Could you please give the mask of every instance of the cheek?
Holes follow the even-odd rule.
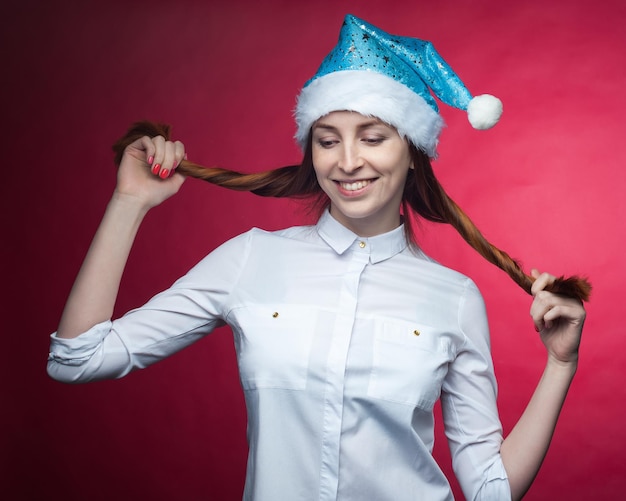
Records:
[[[322,169],[316,167],[317,164],[313,160],[313,168],[316,180],[318,185],[324,193],[328,194],[328,183],[330,182]]]
[[[319,184],[322,180],[323,179],[323,175],[321,171],[318,167],[315,166],[318,164],[314,163],[313,164],[313,168],[315,176]]]
[[[313,153],[312,158],[312,162],[314,171],[317,178],[320,183],[327,177],[330,171],[328,159],[323,155]]]
[[[331,188],[332,182],[327,177],[320,173],[316,172],[316,175],[317,183],[323,193],[324,192],[329,198],[332,194]]]

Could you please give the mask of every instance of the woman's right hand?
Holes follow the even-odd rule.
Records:
[[[176,168],[185,157],[185,149],[183,143],[179,141],[167,141],[161,136],[151,137],[145,136],[127,146],[118,169],[117,185],[115,191],[116,195],[136,199],[146,210],[158,205],[173,195],[177,193],[185,179],[183,175],[176,172]]]

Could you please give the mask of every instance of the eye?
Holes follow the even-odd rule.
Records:
[[[377,136],[374,136],[370,137],[364,137],[362,140],[365,144],[374,146],[377,145],[381,144],[386,138],[385,137]]]
[[[317,142],[322,148],[326,148],[326,149],[330,148],[339,142],[335,139],[331,139],[321,138],[317,140]]]

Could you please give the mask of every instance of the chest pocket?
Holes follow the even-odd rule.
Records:
[[[374,338],[372,370],[367,394],[372,397],[415,406],[430,411],[439,397],[443,381],[447,372],[448,363],[452,360],[450,341],[444,334],[426,326],[405,323],[377,322]]]
[[[307,380],[309,361],[315,330],[315,315],[308,307],[282,304],[267,306],[254,306],[237,309],[232,313],[234,317],[233,328],[241,382],[245,391],[260,388],[277,388],[299,390],[305,389]]]

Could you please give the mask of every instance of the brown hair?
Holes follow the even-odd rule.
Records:
[[[428,156],[411,144],[410,148],[414,167],[407,177],[402,203],[402,213],[408,214],[413,211],[428,221],[451,224],[467,242],[488,261],[502,269],[523,289],[530,294],[534,279],[525,273],[519,263],[504,252],[488,242],[469,218],[445,192],[435,176]],[[240,191],[249,191],[260,196],[273,197],[313,198],[316,207],[324,205],[327,200],[317,181],[312,162],[312,145],[309,137],[302,163],[259,173],[245,174],[217,167],[207,168],[184,159],[177,170],[188,176],[198,178],[223,187]],[[145,135],[152,137],[159,135],[169,139],[171,128],[167,125],[144,121],[135,123],[129,130],[113,147],[116,166],[120,163],[126,146]],[[590,298],[591,285],[585,278],[574,276],[568,278],[560,277],[545,290],[586,301]],[[414,241],[409,217],[405,217],[408,240]]]

